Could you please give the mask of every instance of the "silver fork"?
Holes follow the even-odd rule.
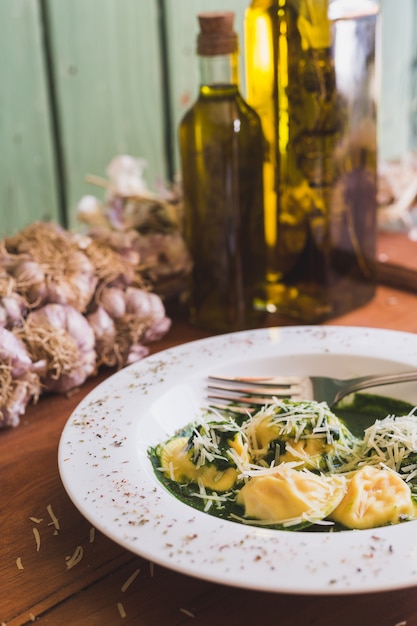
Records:
[[[331,408],[345,396],[355,392],[373,387],[417,380],[417,370],[407,371],[387,374],[371,375],[347,379],[338,379],[321,376],[290,376],[246,377],[209,376],[208,391],[208,397],[211,407],[223,410],[241,406],[245,411],[270,403],[274,397],[281,399],[326,401]]]

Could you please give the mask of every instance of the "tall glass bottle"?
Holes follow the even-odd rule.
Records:
[[[376,181],[377,169],[375,63],[377,3],[373,0],[253,0],[246,13],[245,30],[248,102],[260,115],[267,146],[264,168],[265,218],[268,255],[268,281],[266,306],[309,323],[319,322],[362,305],[373,297],[376,236]]]
[[[238,79],[238,47],[237,36],[233,29],[234,14],[230,12],[199,14],[200,31],[197,42],[200,71],[199,97],[180,123],[179,136],[185,210],[185,235],[193,261],[190,291],[190,320],[198,326],[220,331],[231,331],[258,326],[263,314],[256,310],[254,305],[256,298],[262,299],[265,276],[265,243],[263,213],[263,137],[259,116],[246,103],[239,92]]]

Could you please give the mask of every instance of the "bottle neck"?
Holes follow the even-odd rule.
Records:
[[[228,54],[209,56],[199,56],[200,82],[200,88],[202,91],[206,87],[212,88],[229,86],[238,87],[238,57],[237,52]]]

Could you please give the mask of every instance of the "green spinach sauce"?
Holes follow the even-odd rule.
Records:
[[[332,411],[345,423],[353,435],[357,437],[362,437],[366,428],[390,415],[401,416],[406,415],[413,409],[413,405],[399,399],[363,393],[357,393],[348,402],[342,401],[339,406],[333,407]],[[205,511],[205,504],[204,500],[194,495],[190,485],[181,483],[171,480],[162,472],[158,469],[160,461],[157,451],[157,446],[149,449],[148,453],[156,475],[158,479],[169,492],[185,504],[200,511]],[[237,521],[235,517],[242,518],[243,510],[234,500],[225,500],[220,507],[213,505],[205,512],[222,519]],[[334,532],[350,530],[335,522],[330,526],[315,524],[311,525],[301,524],[289,527],[271,526],[269,528],[291,531],[320,532]],[[178,431],[177,435],[190,435],[195,424],[191,424]],[[253,525],[258,526],[255,519]]]

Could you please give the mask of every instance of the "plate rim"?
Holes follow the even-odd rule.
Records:
[[[236,567],[249,567],[249,557],[242,556],[240,562],[238,557],[236,564],[227,570],[219,568],[217,573],[215,563],[208,569],[174,556],[169,557],[159,549],[155,552],[155,548],[139,546],[130,536],[126,537],[124,526],[115,526],[114,521],[110,523],[93,502],[86,504],[87,495],[76,491],[67,460],[69,455],[86,460],[86,452],[75,452],[74,443],[70,432],[76,425],[77,420],[90,408],[92,402],[96,403],[103,393],[108,394],[114,385],[115,389],[120,380],[133,378],[137,382],[143,374],[147,386],[146,377],[153,368],[153,376],[158,377],[158,363],[172,359],[171,368],[202,348],[208,350],[207,354],[219,344],[236,343],[247,344],[249,354],[256,354],[250,348],[250,342],[255,338],[265,340],[267,346],[271,346],[271,335],[285,336],[289,339],[293,335],[313,337],[328,349],[331,357],[335,354],[328,347],[326,342],[338,336],[351,336],[350,340],[360,338],[385,338],[417,341],[417,335],[405,331],[357,326],[299,326],[295,325],[263,328],[211,336],[186,342],[157,352],[113,374],[98,384],[81,400],[68,419],[61,433],[58,448],[58,467],[60,476],[67,494],[83,516],[101,532],[120,545],[131,552],[169,569],[188,575],[216,583],[245,589],[293,594],[322,595],[368,593],[407,588],[417,585],[417,569],[408,576],[394,581],[370,582],[370,573],[358,577],[358,582],[328,579],[328,584],[316,583],[312,568],[309,578],[309,583],[299,587],[287,582],[272,583],[264,580],[266,568],[254,567],[254,574],[237,572]],[[277,554],[284,555],[285,550],[296,551],[298,543],[303,544],[305,533],[290,533],[286,531],[261,531],[252,527],[244,527],[247,536],[250,532],[257,537],[258,543],[251,537],[252,546],[258,545],[259,551],[265,550],[272,543],[271,534],[276,544],[277,532],[280,536],[278,542],[282,544],[279,548],[275,547]],[[184,519],[193,520],[194,527],[206,526],[213,535],[216,529],[224,532],[224,528],[231,524],[235,529],[241,525],[219,519],[197,511],[181,503],[185,508]],[[383,541],[386,550],[389,542],[393,543],[391,531],[399,527],[393,527],[366,531],[346,531],[360,534],[365,550],[374,556],[379,542]],[[111,450],[110,461],[104,461],[105,471],[111,470],[111,463],[120,462],[120,451],[124,446],[117,445]],[[331,544],[332,549],[338,549],[337,544],[339,540],[326,533],[327,541],[313,539],[321,545]],[[197,556],[191,542],[185,546],[195,560],[201,556],[201,546]],[[178,502],[172,495],[168,494],[173,509],[176,515],[179,509]],[[154,502],[167,502],[167,492],[162,496],[158,495]],[[227,550],[234,555],[239,551],[239,546],[231,547]],[[241,529],[235,533],[240,537],[245,534]],[[153,382],[153,391],[157,387],[157,383]],[[414,364],[417,366],[417,350]],[[85,427],[90,432],[90,424]],[[140,463],[140,454],[136,452]],[[410,521],[407,526],[416,523]],[[131,451],[132,442],[128,443]],[[259,571],[264,575],[259,577]],[[76,460],[75,467],[79,466]]]

